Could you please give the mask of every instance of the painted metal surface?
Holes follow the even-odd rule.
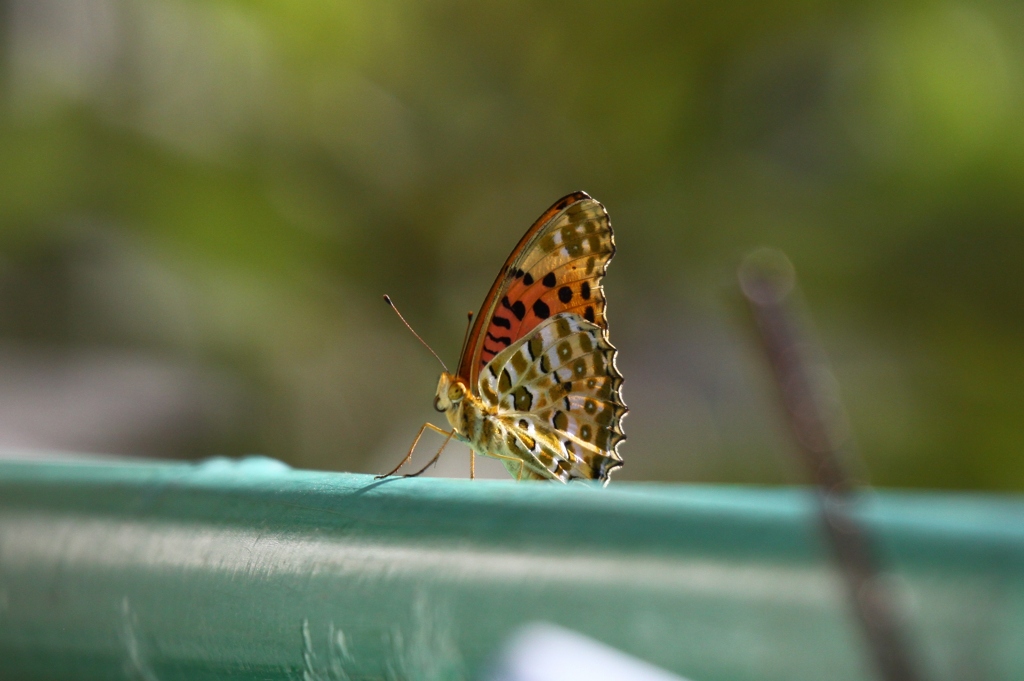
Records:
[[[428,479],[374,480],[368,476],[291,470],[269,459],[184,464],[0,463],[0,679],[480,679],[504,644],[522,624],[546,621],[583,634],[692,681],[870,679],[871,670],[817,525],[814,502],[803,489],[614,484],[610,487]],[[861,514],[875,533],[910,615],[913,640],[929,679],[1024,679],[1024,500],[1018,497],[888,493],[865,500]]]

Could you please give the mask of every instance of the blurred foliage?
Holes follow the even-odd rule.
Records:
[[[140,0],[0,0],[0,339],[11,362],[32,353],[36,368],[101,351],[175,369],[125,379],[123,394],[140,401],[169,375],[187,375],[198,392],[191,419],[154,399],[157,427],[132,439],[50,440],[43,425],[34,442],[191,457],[257,451],[306,467],[379,471],[400,457],[430,408],[438,368],[379,301],[387,291],[440,354],[455,361],[467,309],[476,309],[508,251],[540,212],[569,190],[584,189],[609,207],[620,250],[605,283],[630,413],[622,478],[765,482],[801,481],[768,376],[735,288],[735,267],[746,252],[766,244],[790,254],[845,398],[866,469],[876,484],[1024,490],[1024,134],[1024,7],[1006,3],[668,2],[503,2]],[[64,424],[103,399],[99,396],[56,409],[45,421]],[[0,404],[21,401],[37,372],[27,370]]]

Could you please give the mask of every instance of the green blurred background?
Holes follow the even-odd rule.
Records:
[[[536,217],[561,195],[583,188],[609,209],[620,249],[606,280],[612,341],[618,346],[629,407],[622,479],[783,483],[801,481],[770,379],[737,291],[735,270],[745,253],[764,245],[784,248],[795,264],[821,340],[830,355],[868,475],[878,485],[1023,490],[1024,477],[1024,5],[986,2],[498,2],[138,0],[0,0],[0,445],[24,451],[75,451],[163,457],[267,454],[301,467],[378,472],[399,460],[430,408],[439,368],[379,300],[389,292],[421,334],[454,364],[468,309],[477,309],[506,254]],[[466,450],[455,445],[439,465],[439,474],[466,476]]]

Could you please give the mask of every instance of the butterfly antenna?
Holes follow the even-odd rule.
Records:
[[[384,300],[398,316],[403,323],[416,338],[432,353],[442,366],[446,373],[449,371],[447,367],[437,354],[419,335],[404,318],[388,295],[384,295]]]
[[[470,311],[467,313],[468,319],[465,336],[459,356],[461,358],[465,352],[466,346],[468,342],[471,329],[472,329],[473,311]]]

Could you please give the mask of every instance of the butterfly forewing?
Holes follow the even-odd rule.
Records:
[[[561,312],[573,312],[602,329],[606,329],[605,302],[601,281],[615,248],[609,218],[603,206],[582,191],[564,198],[551,207],[525,235],[507,261],[486,300],[472,332],[471,340],[460,362],[459,375],[473,384],[485,365],[498,354],[530,333],[546,320]]]
[[[561,312],[545,320],[528,336],[517,341],[496,356],[479,376],[478,390],[485,403],[496,410],[498,418],[516,441],[510,444],[510,455],[523,457],[529,468],[562,480],[578,477],[606,480],[611,471],[622,464],[616,448],[624,438],[620,421],[627,411],[620,394],[622,378],[615,364],[616,349],[608,342],[605,330],[573,312]]]

